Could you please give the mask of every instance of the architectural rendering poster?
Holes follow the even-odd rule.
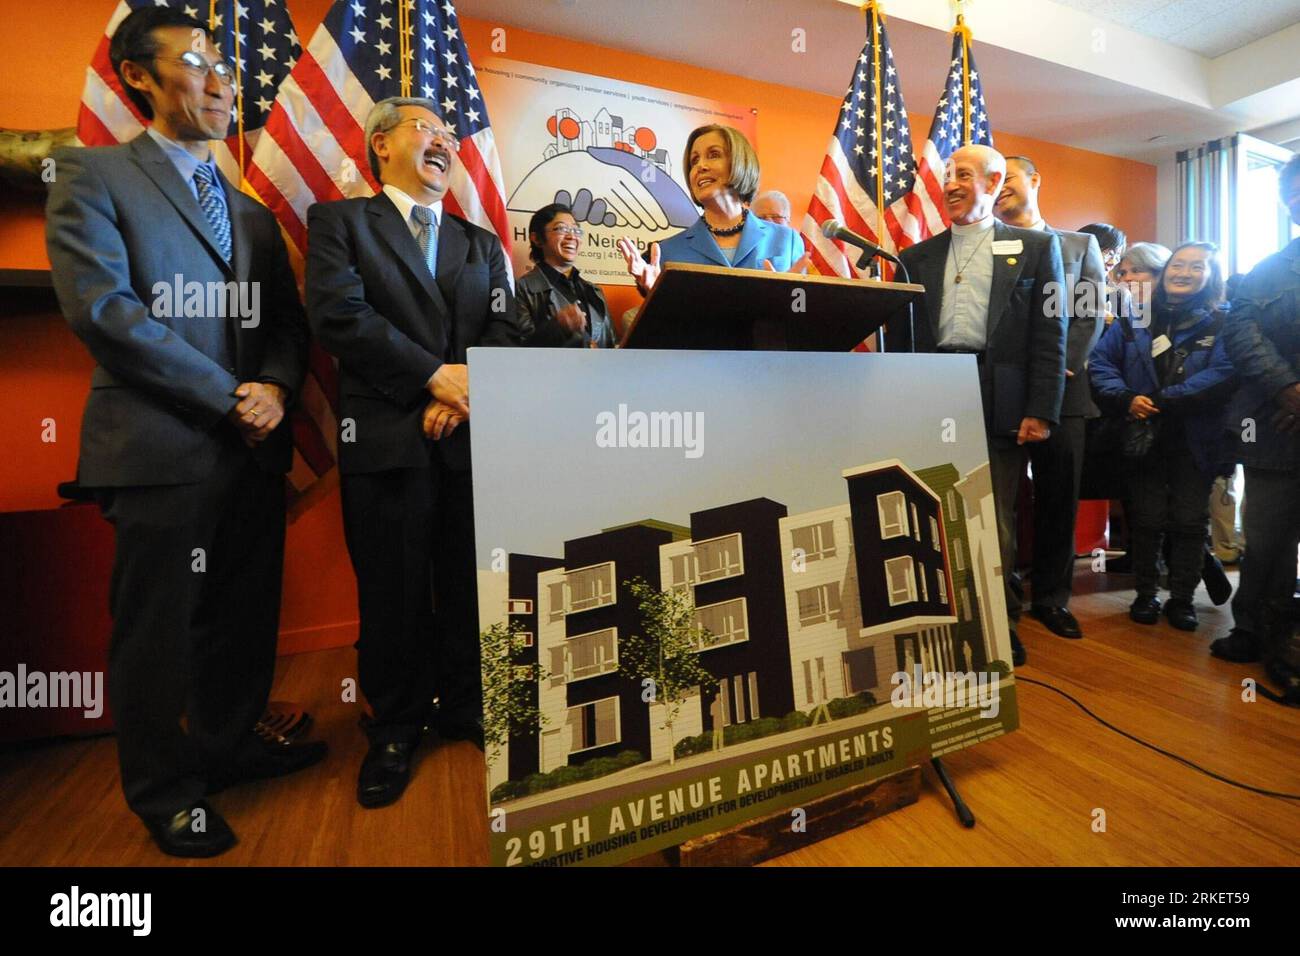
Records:
[[[1015,729],[1018,722],[992,497],[975,366],[970,356],[789,353],[471,349],[472,430],[492,861],[498,865],[616,864],[894,772]]]
[[[681,162],[687,136],[693,129],[711,122],[734,126],[755,142],[756,120],[750,109],[631,83],[507,59],[489,58],[479,65],[476,74],[502,142],[501,159],[507,188],[516,275],[528,270],[527,222],[534,211],[557,200],[573,206],[576,219],[586,232],[577,266],[592,282],[609,285],[633,283],[614,244],[619,237],[630,236],[645,249],[694,223],[700,214],[687,193]]]

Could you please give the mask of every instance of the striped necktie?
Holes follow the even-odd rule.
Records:
[[[418,204],[412,207],[411,217],[420,227],[416,237],[431,275],[436,278],[438,220],[432,209]]]
[[[232,254],[231,227],[228,212],[220,192],[221,187],[216,183],[211,167],[204,162],[196,167],[194,178],[199,204],[213,231],[223,258],[229,263]]]

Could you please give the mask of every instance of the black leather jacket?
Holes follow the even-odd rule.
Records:
[[[588,347],[593,340],[599,348],[613,348],[615,344],[613,328],[603,295],[599,289],[579,276],[575,279],[584,289],[583,311],[588,313],[588,327],[580,332],[571,332],[555,321],[555,313],[564,306],[566,299],[552,284],[544,269],[538,265],[517,281],[515,301],[519,325],[524,333],[523,345],[543,347]]]
[[[1242,386],[1230,410],[1229,425],[1237,435],[1237,458],[1247,466],[1278,470],[1300,470],[1300,435],[1280,433],[1272,425],[1273,415],[1280,407],[1273,398],[1280,390],[1300,380],[1300,238],[1260,263],[1241,283],[1222,333],[1226,349],[1236,368]]]

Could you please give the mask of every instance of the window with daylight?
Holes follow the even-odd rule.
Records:
[[[606,563],[572,571],[565,575],[569,598],[567,609],[569,613],[578,612],[609,605],[614,603],[614,585],[615,567],[613,562]]]
[[[893,538],[908,534],[906,514],[906,502],[902,492],[896,491],[882,494],[877,496],[877,500],[881,534],[882,539]]]
[[[618,697],[613,697],[569,708],[566,721],[571,734],[570,754],[620,742]]]
[[[938,522],[934,516],[930,516],[929,521],[932,539],[932,544],[933,548],[937,553],[942,551],[941,543],[940,532]]]
[[[808,626],[839,617],[841,608],[839,582],[832,582],[827,584],[796,591],[801,626]]]
[[[517,615],[527,615],[533,613],[533,601],[530,599],[510,599],[508,602],[508,614]]]
[[[673,591],[681,593],[688,590],[695,583],[697,578],[694,551],[672,556],[669,560],[670,586]]]
[[[568,683],[616,671],[618,666],[616,629],[609,628],[568,638],[564,642],[550,648],[551,688]]]
[[[549,606],[548,621],[552,623],[563,619],[565,615],[565,586],[564,581],[548,584],[548,594]]]
[[[707,650],[747,640],[747,613],[746,602],[743,597],[725,602],[696,608],[695,621],[698,627],[709,632],[710,636],[707,644],[701,632],[699,650]]]
[[[697,581],[701,583],[733,576],[743,573],[743,558],[740,534],[732,534],[725,536],[700,542],[695,545],[695,554],[697,574]]]
[[[836,552],[832,520],[792,530],[792,542],[794,547],[803,551],[808,562],[834,556]]]
[[[890,606],[894,606],[917,601],[917,588],[912,559],[906,555],[884,561],[885,573]]]
[[[915,573],[920,584],[921,600],[926,603],[929,603],[928,587],[925,572],[925,567],[918,562],[915,562]]]
[[[519,636],[522,642],[522,647],[529,648],[534,646],[535,641],[533,632],[519,632]]]
[[[913,537],[919,542],[921,539],[921,529],[918,517],[918,512],[915,503],[910,503],[912,530]]]

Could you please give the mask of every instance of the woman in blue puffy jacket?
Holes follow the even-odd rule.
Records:
[[[1124,418],[1124,452],[1131,495],[1132,549],[1137,595],[1129,614],[1138,623],[1155,624],[1160,616],[1157,559],[1164,534],[1169,535],[1168,582],[1170,596],[1163,608],[1172,626],[1194,631],[1198,623],[1192,599],[1201,574],[1208,523],[1208,495],[1216,475],[1226,470],[1225,407],[1234,385],[1233,368],[1219,333],[1225,317],[1223,272],[1214,243],[1189,242],[1177,247],[1162,270],[1149,308],[1135,320],[1117,320],[1108,327],[1091,355],[1088,368],[1095,399],[1105,412]]]

